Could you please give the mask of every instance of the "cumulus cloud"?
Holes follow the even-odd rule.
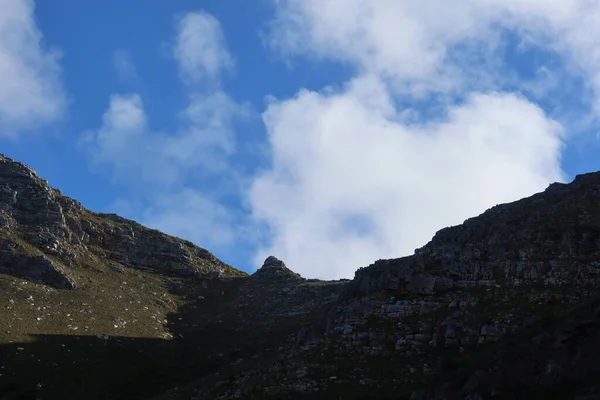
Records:
[[[550,182],[566,180],[559,161],[567,135],[556,117],[533,101],[561,87],[558,83],[564,76],[581,76],[587,89],[600,93],[595,77],[600,70],[594,39],[600,32],[592,17],[598,15],[600,4],[582,0],[560,1],[464,0],[459,2],[403,0],[275,0],[268,44],[286,58],[304,57],[312,60],[343,63],[355,67],[355,76],[340,90],[325,88],[319,92],[302,89],[291,99],[272,99],[263,116],[272,152],[272,165],[256,178],[248,194],[254,218],[270,226],[271,241],[257,252],[256,265],[269,253],[282,257],[293,268],[307,276],[324,278],[351,277],[356,269],[380,258],[406,256],[427,242],[438,229],[459,223],[498,203],[512,201],[544,189]],[[526,78],[505,58],[512,41],[517,40],[519,52],[531,48],[551,54],[561,62],[534,64],[535,76]]]
[[[34,16],[34,3],[30,0],[0,0],[0,60],[0,136],[14,136],[22,131],[35,128],[43,124],[54,121],[63,115],[65,108],[65,97],[61,84],[60,75],[59,52],[47,49],[43,42],[43,37],[36,24]]]
[[[237,103],[226,93],[218,88],[220,71],[233,65],[233,59],[228,53],[219,23],[212,15],[202,12],[192,12],[179,17],[175,26],[173,49],[184,83],[188,89],[189,103],[176,117],[180,127],[172,132],[160,132],[153,130],[147,120],[141,97],[137,93],[111,95],[109,107],[104,114],[102,125],[97,131],[86,133],[83,143],[96,165],[108,165],[114,170],[116,177],[122,180],[170,186],[183,183],[189,171],[199,175],[222,173],[227,169],[227,159],[236,151],[236,142],[233,127],[234,120],[247,116],[250,112],[247,105]],[[126,56],[118,57],[124,69],[130,69]],[[206,78],[212,78],[210,85],[202,81]]]
[[[549,182],[564,179],[559,165],[561,126],[548,118],[540,108],[519,95],[507,93],[474,93],[463,103],[449,107],[443,121],[415,124],[400,119],[384,86],[378,80],[361,78],[349,83],[347,89],[334,93],[300,92],[295,98],[271,103],[264,116],[273,152],[273,167],[254,182],[250,195],[255,217],[267,221],[273,233],[273,243],[258,254],[256,263],[269,253],[279,254],[295,269],[308,276],[326,278],[351,277],[356,268],[367,265],[377,259],[405,255],[424,244],[440,228],[459,223],[495,204],[514,200],[545,188]]]
[[[141,97],[137,94],[112,95],[108,108],[103,115],[101,127],[97,130],[86,132],[83,136],[80,144],[88,153],[93,164],[98,168],[109,167],[118,180],[144,185],[150,184],[169,187],[183,183],[190,173],[200,176],[222,172],[227,168],[226,158],[236,150],[232,124],[234,119],[245,114],[246,108],[237,104],[222,92],[215,92],[206,97],[193,97],[188,106],[182,113],[181,129],[173,133],[165,133],[152,130],[148,122]]]
[[[173,53],[178,63],[183,79],[189,82],[201,82],[206,83],[207,80],[218,78],[224,70],[230,70],[234,64],[233,59],[228,52],[219,21],[213,16],[204,12],[192,12],[184,15],[178,20],[176,25],[177,33]]]
[[[89,154],[90,160],[95,166],[104,168],[108,166],[112,170],[115,177],[129,181],[136,181],[142,184],[153,183],[172,183],[176,178],[174,172],[161,163],[165,160],[156,159],[156,148],[160,140],[160,135],[155,134],[149,130],[148,124],[141,97],[136,94],[127,94],[125,95],[111,95],[107,110],[103,114],[101,127],[97,130],[84,133],[79,144]],[[160,166],[155,172],[153,166]]]
[[[600,16],[600,3],[586,0],[465,0],[450,2],[442,0],[430,0],[425,3],[418,0],[274,0],[275,14],[271,27],[270,45],[287,55],[307,55],[318,58],[347,62],[356,65],[359,71],[378,74],[394,80],[405,91],[407,87],[416,93],[433,90],[467,89],[482,85],[482,78],[488,84],[497,84],[506,79],[506,65],[499,65],[503,43],[501,36],[503,30],[509,30],[517,34],[524,43],[545,47],[566,56],[572,72],[585,74],[591,87],[600,95],[600,49],[595,40],[600,34],[600,27],[596,22]],[[474,66],[473,57],[483,54]]]

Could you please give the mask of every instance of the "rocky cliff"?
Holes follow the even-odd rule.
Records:
[[[2,273],[13,275],[61,289],[74,289],[78,286],[74,267],[93,263],[97,260],[125,267],[168,275],[217,277],[239,273],[219,260],[209,252],[190,243],[144,227],[136,223],[113,214],[98,214],[85,209],[80,203],[64,195],[58,190],[49,187],[47,182],[36,176],[33,170],[0,154],[0,269]]]
[[[499,205],[458,226],[442,229],[411,257],[378,261],[357,271],[354,279],[329,282],[307,279],[289,270],[283,262],[272,256],[251,277],[227,265],[202,248],[114,215],[92,213],[51,187],[29,168],[2,156],[0,162],[0,312],[5,328],[0,334],[0,398],[181,399],[281,398],[324,399],[439,399],[530,398],[585,399],[600,398],[600,296],[600,173],[580,175],[570,184],[552,184],[543,192],[510,204]]]

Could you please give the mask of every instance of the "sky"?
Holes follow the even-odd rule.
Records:
[[[459,224],[497,204],[513,201],[543,190],[552,182],[570,182],[576,174],[600,170],[600,40],[600,2],[585,0],[231,0],[116,1],[88,2],[77,0],[0,0],[0,152],[30,166],[53,186],[95,212],[113,212],[205,247],[224,261],[251,274],[271,253],[305,277],[327,279],[352,278],[355,270],[379,259],[410,255],[443,227]]]

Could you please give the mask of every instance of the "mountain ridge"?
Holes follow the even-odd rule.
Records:
[[[69,276],[68,267],[82,259],[107,258],[122,266],[151,271],[161,269],[161,273],[192,276],[246,275],[219,260],[210,252],[184,240],[144,227],[136,222],[113,214],[94,213],[86,209],[78,202],[64,195],[58,190],[50,187],[47,181],[37,177],[34,170],[5,156],[0,154],[0,236],[4,242],[2,247],[18,247],[20,257],[12,256],[10,265],[19,264],[18,270],[9,271],[4,269],[3,273],[16,273],[25,278],[40,281],[59,288],[76,288],[76,280]]]
[[[251,276],[220,261],[207,250],[112,214],[95,214],[51,187],[26,166],[0,155],[0,317],[6,324],[0,335],[0,399],[16,398],[163,399],[364,399],[377,398],[421,400],[471,398],[600,398],[600,370],[597,355],[600,341],[600,172],[579,175],[569,184],[553,183],[544,191],[514,202],[497,205],[461,224],[439,230],[430,241],[409,256],[378,261],[357,270],[352,280],[324,281],[303,278],[272,256]]]

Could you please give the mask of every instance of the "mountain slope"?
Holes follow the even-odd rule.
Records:
[[[514,362],[496,359],[499,353],[513,354],[525,344],[548,342],[539,335],[557,335],[573,326],[597,324],[594,312],[600,305],[597,293],[600,259],[600,173],[579,175],[571,184],[552,184],[546,191],[516,202],[497,206],[460,225],[440,230],[430,242],[409,257],[379,261],[357,271],[354,279],[346,285],[335,306],[330,309],[320,331],[303,346],[290,347],[285,357],[265,370],[240,374],[229,393],[251,393],[257,381],[262,392],[278,393],[283,396],[301,392],[308,398],[373,398],[374,392],[378,398],[451,399],[464,395],[512,398],[521,390],[531,398],[537,393],[544,399],[556,387],[599,378],[597,371],[581,356],[556,358],[542,348],[531,351],[529,380],[511,374]],[[596,342],[584,342],[574,354],[595,350]],[[570,319],[579,308],[592,311],[582,314],[579,320]],[[499,374],[507,378],[498,385],[490,385]],[[577,375],[569,373],[582,362]],[[600,333],[595,327],[591,335]],[[551,379],[546,378],[549,367]]]
[[[580,175],[570,184],[552,184],[546,191],[516,202],[497,206],[455,227],[445,228],[412,256],[378,261],[357,271],[354,279],[328,282],[306,279],[289,270],[282,261],[270,256],[252,277],[221,262],[208,251],[114,215],[93,213],[49,186],[29,168],[2,156],[0,160],[0,318],[4,323],[0,333],[0,399],[267,399],[428,399],[536,398],[585,399],[600,398],[598,351],[600,344],[600,173]]]
[[[75,288],[77,271],[68,269],[74,266],[91,265],[98,262],[153,272],[170,275],[207,277],[232,276],[243,274],[226,265],[209,252],[181,239],[174,238],[112,214],[97,214],[83,208],[80,203],[62,195],[60,191],[49,187],[47,182],[36,176],[33,170],[0,154],[0,232],[2,255],[0,261],[5,268],[2,272],[47,284],[57,288]]]

